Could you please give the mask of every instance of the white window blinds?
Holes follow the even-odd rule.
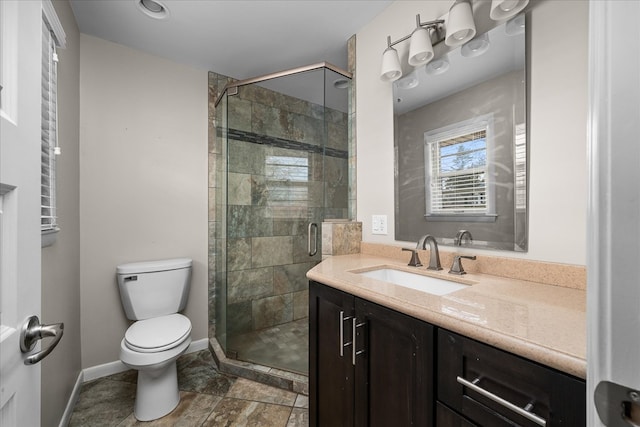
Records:
[[[42,29],[42,86],[41,123],[41,230],[46,231],[58,229],[56,209],[56,155],[59,151],[57,144],[57,65],[56,42],[52,31],[46,20],[43,18]]]
[[[41,110],[41,219],[42,247],[49,246],[55,242],[57,231],[59,230],[56,209],[56,194],[57,190],[56,177],[56,155],[61,153],[58,147],[58,136],[57,73],[57,59],[56,48],[66,48],[66,35],[57,16],[51,0],[42,0],[42,40],[41,95],[42,99]]]
[[[488,214],[487,183],[487,122],[459,127],[427,136],[428,161],[427,166],[428,182],[427,193],[427,215]]]
[[[526,124],[518,124],[515,128],[515,146],[514,150],[515,156],[515,206],[517,211],[525,211],[526,208],[527,198],[526,192],[527,188],[526,177],[527,173],[526,158],[527,151],[526,144]]]

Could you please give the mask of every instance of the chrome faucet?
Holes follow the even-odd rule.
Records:
[[[454,244],[457,246],[462,246],[463,239],[467,238],[465,239],[467,243],[472,241],[473,239],[471,233],[467,230],[459,230],[454,239]]]
[[[417,249],[420,249],[420,242],[422,242],[422,249],[425,250],[427,242],[429,243],[430,257],[429,264],[427,268],[429,270],[442,270],[439,254],[438,246],[436,240],[433,236],[429,235],[425,235],[418,240]]]

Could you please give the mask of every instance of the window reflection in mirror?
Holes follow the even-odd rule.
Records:
[[[479,37],[488,38],[489,48],[481,54],[471,47],[450,51],[411,73],[407,77],[394,83],[394,105],[396,169],[395,195],[396,241],[416,241],[421,235],[430,234],[436,236],[440,244],[454,244],[454,239],[459,230],[469,230],[474,237],[467,245],[480,248],[520,251],[527,251],[527,212],[526,80],[524,16],[517,18],[522,25],[502,24]]]

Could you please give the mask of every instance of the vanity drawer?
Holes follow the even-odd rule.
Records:
[[[476,425],[470,422],[464,418],[441,403],[437,401],[436,406],[436,427],[476,427]]]
[[[437,360],[438,382],[438,399],[466,418],[479,425],[488,426],[586,426],[586,387],[583,381],[531,361],[445,330],[439,329],[438,334],[438,356]],[[517,408],[528,408],[519,412]]]

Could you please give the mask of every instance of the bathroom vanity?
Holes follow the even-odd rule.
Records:
[[[406,269],[406,264],[367,255],[351,255],[329,258],[310,271],[310,370],[309,375],[310,425],[401,426],[472,426],[476,425],[569,426],[586,426],[585,291],[478,274],[468,274],[468,288],[441,295],[435,295],[364,276],[358,272],[382,267]],[[436,276],[446,278],[446,273],[438,272]]]

